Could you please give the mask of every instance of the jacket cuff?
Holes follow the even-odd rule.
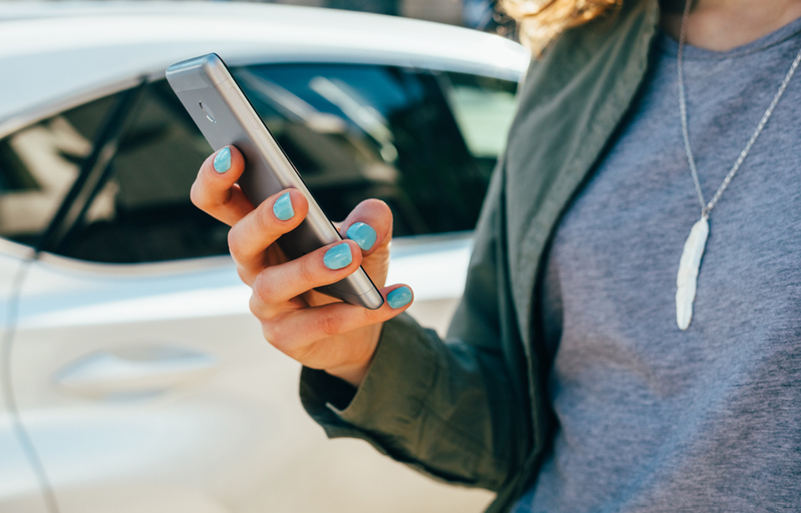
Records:
[[[301,375],[300,392],[302,404],[311,417],[325,429],[327,435],[332,438],[344,436],[364,438],[366,433],[373,433],[381,437],[399,435],[408,431],[408,427],[420,414],[426,397],[433,386],[438,368],[436,353],[431,344],[431,335],[406,314],[402,314],[397,317],[385,322],[373,360],[363,381],[357,389],[349,384],[322,371],[303,367]]]

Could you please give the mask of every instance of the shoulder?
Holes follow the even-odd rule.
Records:
[[[559,91],[588,72],[600,71],[604,68],[611,72],[622,71],[633,61],[639,61],[650,45],[659,20],[659,0],[624,0],[619,7],[609,14],[591,22],[566,30],[547,47],[541,56],[532,59],[520,90],[521,103],[520,108],[532,107],[531,100],[540,103],[548,100],[553,92]]]
[[[530,226],[538,227],[541,237],[546,237],[575,188],[588,173],[628,108],[645,76],[648,65],[651,43],[655,34],[659,15],[657,0],[632,0],[624,3],[614,15],[567,31],[559,37],[540,59],[533,61],[518,97],[518,111],[509,133],[505,158],[506,181],[504,189],[509,207],[507,222],[510,245],[514,248],[530,238]]]

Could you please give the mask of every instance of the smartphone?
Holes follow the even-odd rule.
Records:
[[[206,139],[215,151],[232,144],[244,155],[245,170],[238,183],[244,193],[255,207],[268,197],[286,188],[294,188],[304,194],[309,204],[308,214],[298,227],[282,236],[277,242],[289,259],[296,259],[323,246],[343,240],[338,231],[324,213],[307,188],[297,170],[272,135],[218,55],[212,53],[174,64],[167,69],[166,77],[171,87]],[[384,299],[362,267],[342,281],[315,290],[348,303],[376,310],[383,305]]]

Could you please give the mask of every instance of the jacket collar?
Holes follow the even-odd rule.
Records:
[[[645,76],[652,44],[659,18],[658,0],[631,0],[624,3],[619,12],[606,19],[566,32],[541,60],[533,61],[521,92],[519,109],[510,133],[507,155],[508,179],[506,183],[508,234],[508,256],[511,275],[519,278],[511,284],[520,331],[527,354],[531,358],[533,304],[535,285],[547,244],[559,220],[594,168],[634,98]]]

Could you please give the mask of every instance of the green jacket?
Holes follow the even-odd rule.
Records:
[[[657,0],[630,0],[614,15],[564,33],[541,59],[533,61],[519,96],[519,109],[510,131],[507,149],[493,176],[475,234],[475,242],[464,294],[445,341],[404,315],[386,323],[370,370],[354,397],[352,388],[320,371],[304,369],[301,378],[301,399],[308,413],[325,428],[328,437],[357,437],[367,440],[379,450],[426,473],[451,482],[494,490],[498,495],[488,512],[506,512],[535,480],[542,451],[552,434],[553,424],[544,385],[549,362],[544,361],[536,304],[536,290],[545,248],[562,214],[588,177],[633,100],[644,77],[659,16]]]

